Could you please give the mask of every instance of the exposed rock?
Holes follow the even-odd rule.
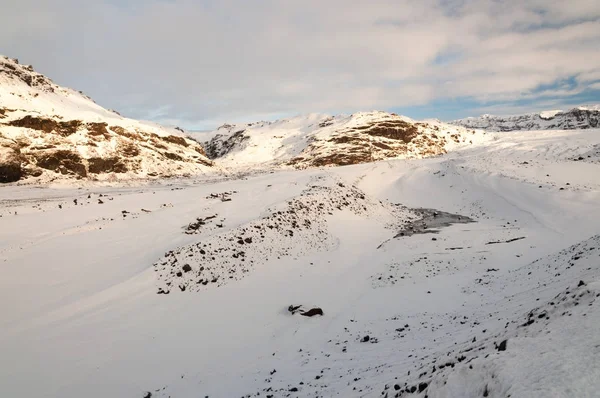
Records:
[[[44,169],[62,173],[63,174],[73,173],[81,177],[87,176],[87,172],[80,155],[69,150],[53,150],[49,151],[41,151],[31,155],[35,160],[36,165]]]
[[[127,167],[122,160],[116,157],[111,157],[105,158],[96,157],[88,159],[88,169],[90,173],[108,173],[112,172],[117,173],[124,173],[128,171]]]
[[[23,160],[22,157],[18,151],[12,148],[4,148],[0,147],[0,183],[6,183],[15,182],[21,179],[24,175],[24,171],[21,165]]]
[[[20,119],[13,120],[8,123],[9,126],[33,129],[49,133],[55,133],[64,136],[68,136],[74,134],[81,125],[81,121],[73,120],[66,122],[61,122],[48,118],[44,118],[28,115]]]

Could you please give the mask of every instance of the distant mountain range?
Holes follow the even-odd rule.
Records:
[[[600,127],[600,105],[579,106],[568,111],[556,110],[512,116],[496,116],[487,114],[477,117],[471,117],[452,121],[448,123],[468,128],[479,129],[496,132],[522,130],[563,130],[597,128]]]

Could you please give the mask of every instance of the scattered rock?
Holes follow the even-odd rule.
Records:
[[[504,340],[497,346],[497,350],[500,351],[506,351],[507,347],[507,340]]]

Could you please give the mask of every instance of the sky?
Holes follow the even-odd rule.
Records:
[[[211,129],[225,122],[268,120],[312,112],[335,114],[374,110],[394,111],[417,119],[432,118],[448,120],[485,113],[511,114],[600,102],[600,3],[596,0],[199,0],[0,0],[0,54],[17,58],[62,85],[83,91],[103,106],[130,117],[195,129]]]

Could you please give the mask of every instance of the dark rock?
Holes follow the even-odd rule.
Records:
[[[185,264],[182,268],[183,271],[187,273],[188,272],[192,270],[192,268],[189,264]]]
[[[578,285],[578,287],[584,286],[587,284],[583,281],[581,279]]]
[[[369,342],[370,340],[370,336],[368,335],[364,336],[360,341],[361,342]]]
[[[422,392],[427,388],[428,384],[429,383],[423,382],[418,385],[418,392],[420,393]]]
[[[506,351],[507,347],[507,340],[504,340],[498,345],[497,350],[500,351]]]
[[[318,308],[313,308],[305,312],[301,312],[300,314],[304,316],[311,317],[318,315],[323,316],[324,314],[322,309],[317,307]]]
[[[21,165],[22,164],[20,156],[17,152],[19,151],[15,151],[6,157],[3,163],[0,163],[0,183],[7,183],[19,181],[24,175],[24,172]]]
[[[288,311],[292,313],[293,315],[301,306],[302,305],[293,306],[295,305],[291,305],[288,307]]]

